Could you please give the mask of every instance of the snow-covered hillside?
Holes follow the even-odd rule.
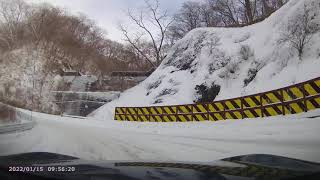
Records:
[[[203,84],[210,87],[213,84],[220,86],[220,91],[216,99],[222,99],[240,96],[274,89],[311,79],[320,76],[320,31],[318,30],[313,34],[312,38],[305,48],[301,61],[296,50],[290,46],[290,43],[279,43],[285,32],[289,22],[294,22],[299,15],[305,12],[305,7],[310,11],[311,21],[316,24],[320,24],[320,2],[317,0],[292,0],[264,21],[250,26],[238,28],[201,28],[191,31],[170,50],[166,58],[157,70],[148,78],[137,86],[124,92],[119,99],[107,104],[92,114],[99,119],[111,120],[113,116],[113,111],[115,106],[135,106],[179,104],[190,103],[197,99],[196,86]]]
[[[33,107],[35,110],[44,112],[53,113],[58,109],[55,104],[51,103],[50,97],[50,91],[55,90],[60,80],[59,76],[56,76],[52,73],[46,71],[44,67],[47,59],[44,53],[40,49],[35,48],[31,45],[27,45],[27,46],[2,53],[0,55],[0,99],[4,102],[17,107],[29,108]]]

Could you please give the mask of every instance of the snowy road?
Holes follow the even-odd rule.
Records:
[[[320,128],[320,118],[305,118],[292,116],[285,119],[281,117],[251,120],[223,121],[214,123],[210,122],[196,123],[138,123],[107,121],[103,122],[89,119],[85,120],[43,115],[39,114],[37,117],[37,126],[29,131],[13,134],[0,135],[0,155],[28,152],[52,152],[75,156],[86,159],[103,160],[143,160],[166,161],[197,161],[206,162],[226,157],[243,154],[260,153],[265,153],[285,156],[307,160],[320,162],[320,140],[319,136]],[[320,111],[308,114],[308,116],[318,115]]]

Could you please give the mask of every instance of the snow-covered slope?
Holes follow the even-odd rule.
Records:
[[[2,53],[0,53],[0,101],[4,101],[4,102],[17,107],[30,108],[32,107],[39,111],[50,113],[55,113],[58,107],[53,103],[49,103],[51,102],[50,95],[50,91],[55,90],[61,78],[58,76],[56,76],[52,73],[46,71],[44,67],[44,63],[47,59],[43,52],[36,48],[31,45],[27,45],[27,46]]]
[[[278,88],[314,78],[320,76],[320,32],[318,31],[314,34],[310,42],[306,46],[302,60],[299,59],[295,49],[291,47],[289,43],[280,43],[289,21],[293,22],[298,15],[304,12],[304,6],[311,10],[312,21],[316,23],[320,23],[320,2],[317,0],[292,0],[264,21],[250,26],[238,28],[201,28],[191,31],[170,50],[167,57],[156,71],[148,78],[137,86],[124,92],[119,99],[107,104],[95,112],[93,116],[103,120],[112,119],[114,106],[137,106],[192,103],[197,97],[195,86],[203,84],[210,86],[213,84],[219,85],[221,88],[216,100],[234,97],[261,92]]]

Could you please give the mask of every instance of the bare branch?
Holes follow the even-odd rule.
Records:
[[[163,59],[162,53],[163,51],[163,45],[166,34],[168,28],[172,22],[167,20],[169,16],[166,11],[160,13],[160,4],[158,0],[154,0],[153,3],[148,0],[144,0],[147,12],[141,10],[137,16],[132,13],[132,11],[128,10],[127,14],[129,18],[134,24],[139,29],[146,35],[151,42],[153,49],[153,55],[155,58],[156,65],[159,65]],[[121,30],[127,42],[128,42],[144,57],[150,62],[153,61],[149,58],[147,58],[147,54],[140,49],[137,44],[129,34],[129,32],[122,26]],[[153,24],[156,30],[149,26],[149,24]],[[150,63],[153,65],[154,67],[154,63]],[[159,34],[156,33],[158,30]],[[141,37],[137,38],[140,39]]]

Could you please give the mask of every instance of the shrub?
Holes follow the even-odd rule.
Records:
[[[195,88],[198,97],[194,102],[198,103],[209,102],[215,101],[214,100],[219,93],[221,88],[220,86],[213,83],[211,83],[213,84],[209,87],[204,84],[198,85]]]
[[[251,46],[245,45],[241,45],[239,52],[240,55],[243,60],[247,60],[251,57],[254,56],[254,52],[253,51],[250,47]]]
[[[288,23],[283,31],[279,40],[280,45],[282,43],[288,42],[292,48],[294,48],[298,54],[299,60],[302,60],[303,53],[306,46],[310,41],[315,33],[319,31],[320,29],[320,25],[315,19],[316,14],[311,12],[317,10],[312,8],[315,8],[313,7],[307,7],[305,4],[303,11],[298,13],[292,18],[288,21]]]
[[[154,104],[158,104],[163,102],[163,100],[161,99],[157,99],[152,103]]]
[[[167,95],[173,95],[177,93],[177,91],[172,89],[167,89],[167,88],[163,90],[162,90],[157,97],[161,97]]]
[[[246,86],[251,82],[253,81],[256,76],[258,72],[258,70],[253,68],[251,69],[249,69],[247,78],[244,80],[244,86]]]
[[[160,78],[156,81],[148,85],[147,88],[149,90],[155,89],[159,87],[162,82],[162,77]]]

